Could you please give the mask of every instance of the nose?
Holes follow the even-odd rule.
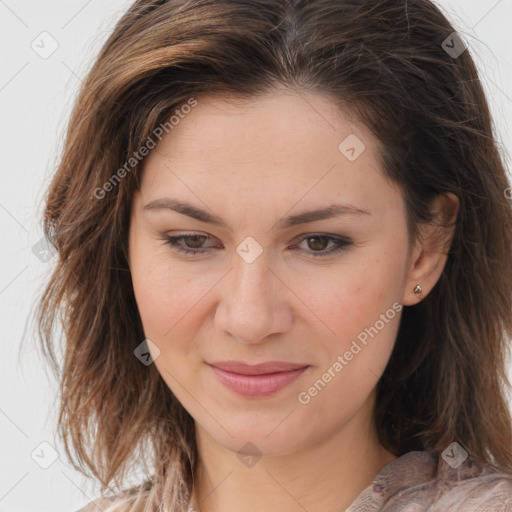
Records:
[[[264,252],[250,264],[237,255],[234,259],[234,268],[229,272],[220,289],[221,295],[215,315],[215,323],[217,328],[229,334],[239,341],[248,344],[260,343],[273,334],[284,333],[290,329],[293,318],[293,313],[289,299],[293,295],[283,282],[269,266]]]

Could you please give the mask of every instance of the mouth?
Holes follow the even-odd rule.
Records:
[[[272,361],[253,365],[235,361],[224,361],[208,364],[217,378],[225,387],[238,394],[244,396],[255,397],[272,395],[290,384],[302,374],[310,365],[290,363],[288,362]]]

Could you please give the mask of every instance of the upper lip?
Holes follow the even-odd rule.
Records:
[[[260,375],[294,370],[308,366],[304,364],[297,364],[288,362],[276,361],[272,361],[250,365],[249,364],[237,361],[218,361],[220,362],[209,363],[210,365],[226,371],[244,375]]]

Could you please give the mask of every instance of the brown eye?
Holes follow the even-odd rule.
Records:
[[[299,242],[294,248],[298,247],[309,256],[314,257],[330,256],[354,244],[350,239],[343,237],[325,234],[309,234],[309,235],[302,237]]]
[[[321,236],[313,236],[306,239],[308,243],[309,248],[314,250],[315,251],[321,251],[326,249],[329,241],[327,237]]]
[[[190,235],[182,238],[186,240],[186,246],[194,249],[201,248],[207,238],[206,236],[202,235]]]
[[[207,235],[191,233],[177,236],[165,236],[164,239],[165,243],[169,245],[174,251],[181,253],[193,255],[207,252],[212,249],[212,247],[203,245],[211,238]]]

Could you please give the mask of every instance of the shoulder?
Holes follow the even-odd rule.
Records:
[[[478,462],[469,460],[456,470],[439,463],[438,477],[435,489],[435,497],[429,512],[443,512],[448,510],[455,512],[481,512],[485,511],[502,512],[512,512],[512,474],[502,472],[492,466]]]
[[[130,512],[132,508],[133,503],[133,499],[121,498],[110,498],[100,497],[89,503],[75,512]]]
[[[512,474],[502,472],[490,465],[467,458],[464,462],[458,465],[448,464],[441,455],[423,451],[415,451],[406,453],[386,465],[372,482],[359,496],[348,510],[356,512],[362,510],[375,512],[379,511],[408,512],[416,511],[429,512],[512,512]]]
[[[102,496],[89,503],[75,512],[139,512],[143,510],[151,489],[151,484],[149,480],[140,485],[134,486],[128,489],[122,490],[115,496],[109,497]]]
[[[124,495],[122,496],[115,496],[111,498],[106,498],[102,496],[89,503],[80,509],[74,512],[134,512],[139,510],[141,502],[137,500],[137,496],[129,495]],[[139,508],[136,506],[139,505]]]

